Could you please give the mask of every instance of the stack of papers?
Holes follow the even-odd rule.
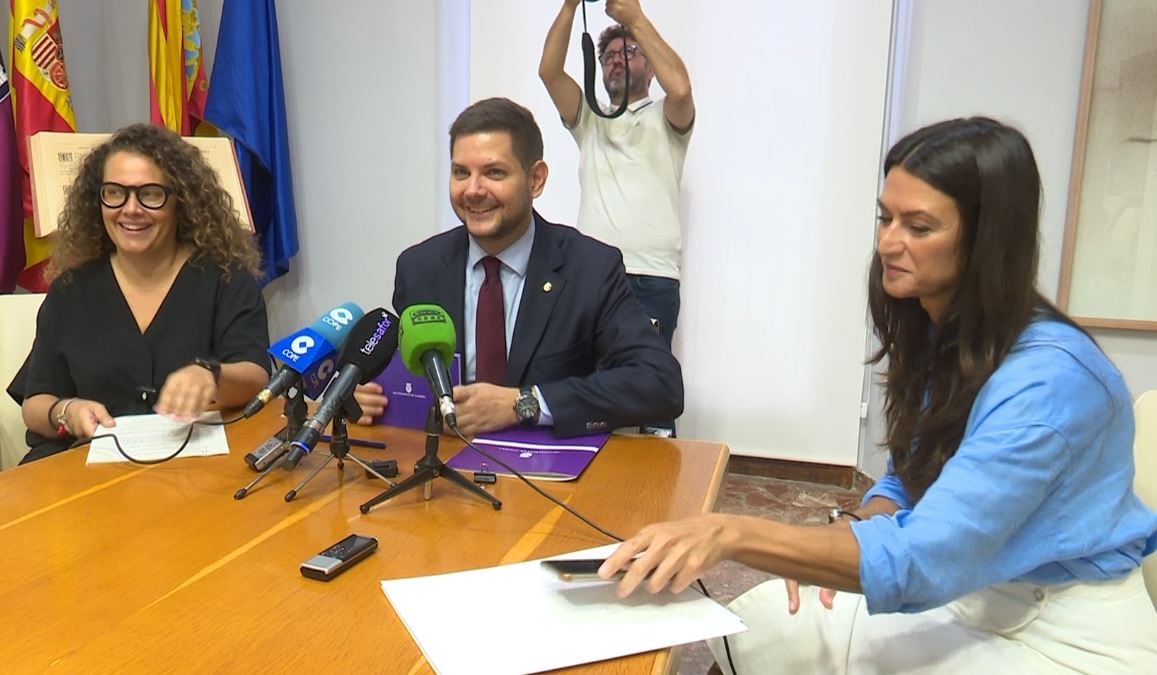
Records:
[[[382,581],[382,589],[434,670],[442,674],[525,673],[554,669],[649,651],[746,631],[746,627],[734,613],[690,588],[678,595],[668,592],[653,595],[642,588],[623,601],[616,598],[616,582],[564,582],[537,561],[527,562],[443,575]],[[559,558],[605,558],[615,549],[614,545],[568,554]]]
[[[190,423],[182,423],[160,415],[150,414],[117,417],[115,427],[98,427],[90,446],[86,464],[92,464],[130,461],[117,450],[116,444],[111,436],[115,436],[123,450],[135,459],[148,461],[161,459],[170,456],[180,447],[189,431]],[[198,457],[228,454],[229,448],[224,428],[219,425],[196,424],[188,443],[177,457]],[[199,419],[206,422],[221,422],[220,412],[206,412]]]

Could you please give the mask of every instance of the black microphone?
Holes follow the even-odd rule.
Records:
[[[457,429],[456,413],[453,397],[453,389],[447,365],[452,359],[456,344],[456,332],[452,319],[444,309],[438,305],[426,304],[407,307],[401,314],[400,354],[408,370],[415,375],[424,375],[444,421],[452,429]]]
[[[387,366],[398,346],[398,317],[383,308],[377,308],[366,313],[352,328],[339,357],[338,372],[329,385],[317,410],[304,424],[291,443],[291,449],[283,464],[286,469],[293,469],[316,445],[325,429],[339,411],[344,409],[351,418],[362,413],[352,395],[357,384],[364,384],[380,374]]]

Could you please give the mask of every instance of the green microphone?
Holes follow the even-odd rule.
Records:
[[[401,313],[400,324],[399,352],[407,369],[415,375],[425,376],[432,395],[437,402],[442,418],[451,429],[457,428],[451,381],[448,369],[456,347],[456,329],[450,316],[442,307],[432,304],[411,305]]]

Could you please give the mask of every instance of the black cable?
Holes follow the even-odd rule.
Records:
[[[236,417],[226,420],[219,421],[209,420],[194,420],[194,423],[209,426],[227,426],[247,418],[243,415],[239,413]]]
[[[584,95],[588,104],[593,113],[600,117],[607,119],[614,119],[620,117],[628,109],[630,89],[630,75],[628,53],[625,35],[623,38],[624,84],[623,100],[619,107],[612,113],[604,113],[594,93],[596,86],[595,82],[597,73],[595,45],[588,31],[585,5],[585,1],[579,3],[582,7],[583,30],[581,38],[584,66]]]
[[[624,538],[611,532],[595,523],[591,520],[563,502],[544,491],[524,476],[518,471],[507,464],[484,451],[470,441],[454,426],[450,428],[466,445],[485,458],[504,468],[539,494],[562,508],[582,521],[586,524],[600,533],[618,542],[623,542]]]
[[[133,457],[122,447],[115,433],[108,433],[97,435],[85,440],[78,439],[66,449],[70,450],[98,439],[111,438],[118,452],[128,461],[136,464],[147,465],[154,465],[163,463],[171,460],[178,456],[187,446],[197,425],[208,426],[226,426],[246,418],[242,414],[228,420],[194,420],[188,425],[188,430],[182,443],[172,454],[162,458],[146,460]]]
[[[449,428],[470,448],[488,460],[502,467],[529,486],[536,492],[576,517],[600,533],[616,541],[622,543],[624,539],[602,527],[563,502],[541,489],[518,471],[507,464],[479,448],[462,434],[454,425]],[[728,662],[732,675],[739,675],[734,665],[728,640],[726,634],[722,638]],[[702,580],[703,579],[695,579],[700,591],[707,599],[713,599]]]
[[[72,445],[69,449],[71,449],[98,439],[107,438],[112,439],[119,453],[129,461],[136,464],[147,465],[153,465],[166,462],[174,458],[182,452],[187,446],[190,440],[194,430],[196,422],[190,424],[184,440],[178,448],[171,454],[166,457],[151,460],[147,460],[136,458],[128,454],[121,445],[117,436],[113,433],[100,434],[83,441],[79,440]]]

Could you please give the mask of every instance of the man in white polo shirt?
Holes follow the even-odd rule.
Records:
[[[578,0],[565,0],[546,38],[539,74],[561,116],[580,148],[580,208],[577,225],[584,233],[620,248],[633,291],[670,345],[678,319],[681,257],[681,229],[678,214],[678,198],[685,155],[695,116],[689,76],[683,62],[661,36],[642,11],[638,0],[606,0],[606,13],[617,22],[599,36],[597,53],[603,69],[603,81],[612,102],[607,112],[617,109],[625,98],[629,109],[617,119],[603,119],[591,110],[578,83],[563,71]],[[652,78],[657,78],[666,95],[657,101],[648,97]]]

